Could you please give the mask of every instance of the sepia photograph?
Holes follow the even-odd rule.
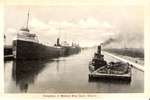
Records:
[[[134,5],[130,4],[112,4],[108,4],[86,5],[65,4],[51,5],[53,4],[41,5],[28,4],[22,5],[3,5],[3,20],[4,24],[3,31],[3,46],[3,68],[4,94],[24,94],[37,93],[46,94],[44,93],[57,94],[79,94],[95,94],[94,98],[98,94],[138,93],[143,94],[145,93],[145,67],[145,42],[144,38],[145,20],[145,6],[141,4]],[[56,97],[62,97],[62,95],[52,95]]]

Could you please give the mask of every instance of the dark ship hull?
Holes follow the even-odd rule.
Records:
[[[48,59],[55,58],[68,55],[74,54],[80,52],[80,49],[75,48],[73,49],[69,49],[72,47],[68,47],[54,46],[47,46],[39,43],[28,41],[18,40],[14,40],[13,43],[13,54],[15,59],[26,60],[41,59],[41,60],[44,59]]]
[[[64,56],[67,56],[72,54],[76,54],[80,52],[81,50],[81,48],[79,47],[66,46],[61,47],[64,49]]]
[[[12,50],[12,46],[6,45],[4,47],[4,61],[12,60],[13,58]]]

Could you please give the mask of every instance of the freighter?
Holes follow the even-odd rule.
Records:
[[[80,52],[80,50],[81,50],[79,46],[61,46],[59,42],[59,38],[57,39],[57,43],[53,46],[49,46],[39,43],[39,42],[38,38],[36,34],[31,33],[28,27],[29,16],[29,12],[28,11],[27,23],[26,28],[24,28],[20,29],[18,33],[17,34],[17,39],[13,41],[13,51],[14,59],[18,59],[22,60],[27,59],[25,60],[34,59],[43,59],[56,58],[61,56],[65,56],[67,53],[68,55]]]

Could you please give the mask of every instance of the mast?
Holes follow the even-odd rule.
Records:
[[[29,9],[28,11],[27,18],[27,22],[26,29],[28,29],[28,25],[29,19]]]

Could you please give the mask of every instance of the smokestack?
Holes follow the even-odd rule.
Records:
[[[61,39],[57,38],[57,46],[60,46],[60,40]]]
[[[98,51],[97,51],[100,56],[101,54],[101,45],[98,46]]]

